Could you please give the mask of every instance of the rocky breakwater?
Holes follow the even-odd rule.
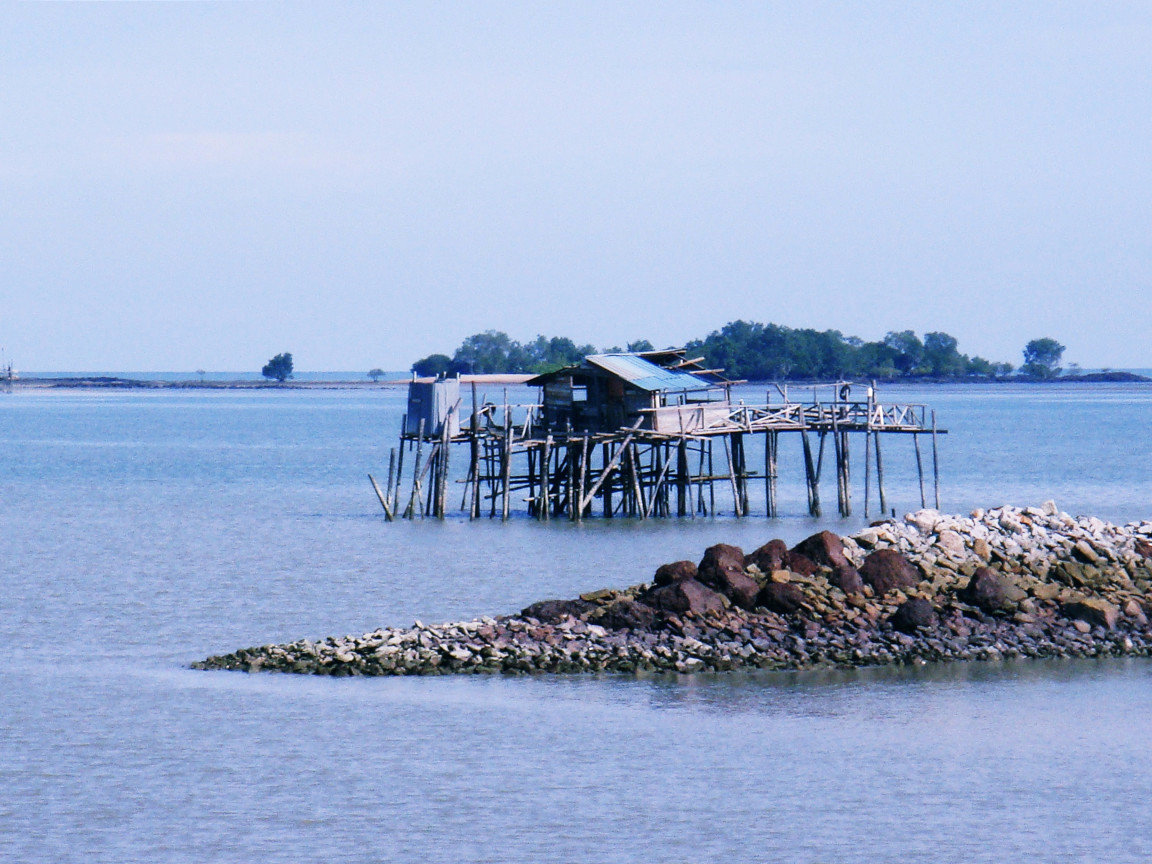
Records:
[[[1147,617],[1152,599],[1152,521],[1115,526],[1094,518],[1072,518],[1050,502],[1039,508],[999,508],[959,517],[928,510],[908,514],[902,522],[879,522],[849,538],[823,531],[792,547],[775,539],[749,553],[724,543],[708,548],[699,562],[681,561],[659,566],[651,582],[537,603],[516,614],[464,622],[382,629],[364,635],[250,648],[195,663],[199,669],[264,670],[339,676],[474,673],[694,672],[749,668],[795,669],[1031,657],[1072,657],[1152,654],[1152,636]]]

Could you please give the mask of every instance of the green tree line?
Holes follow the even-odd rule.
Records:
[[[1012,364],[960,353],[957,338],[943,332],[928,332],[921,338],[912,330],[891,331],[880,341],[870,342],[832,330],[821,331],[739,320],[686,345],[690,357],[702,356],[708,368],[723,368],[727,377],[751,380],[828,380],[858,378],[897,379],[917,378],[948,379],[1006,377],[1016,371]],[[614,347],[597,350],[593,345],[578,345],[568,338],[539,336],[531,342],[520,343],[502,332],[490,330],[468,337],[452,355],[432,354],[412,364],[413,371],[422,376],[460,374],[541,373],[579,362],[586,354],[653,350],[653,344],[646,339],[630,343],[624,349]],[[1020,372],[1028,377],[1049,378],[1060,375],[1059,363],[1064,347],[1051,338],[1031,340],[1024,350],[1025,365]]]

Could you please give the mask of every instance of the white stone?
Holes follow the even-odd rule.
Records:
[[[957,533],[951,530],[941,531],[937,539],[937,545],[951,555],[959,556],[964,554],[966,548],[964,539]]]
[[[905,521],[915,526],[920,533],[927,535],[933,531],[936,525],[941,519],[941,514],[937,511],[933,509],[924,509],[905,515]]]

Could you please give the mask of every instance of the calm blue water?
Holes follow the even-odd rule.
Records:
[[[517,610],[530,601],[643,580],[660,562],[693,556],[719,540],[751,547],[777,535],[793,541],[825,526],[847,532],[863,522],[801,517],[588,524],[384,522],[365,475],[384,475],[403,407],[403,391],[0,393],[0,753],[0,860],[49,862],[482,861],[1146,861],[1152,853],[1152,769],[1146,754],[1152,719],[1152,664],[1137,662],[972,665],[901,672],[663,678],[325,679],[191,672],[184,667],[204,655],[246,645]],[[1152,386],[1012,386],[885,389],[886,399],[931,402],[950,433],[941,443],[943,506],[950,510],[1054,498],[1063,509],[1124,521],[1152,515]],[[919,505],[911,441],[897,441],[883,451],[891,506],[903,511]],[[782,447],[782,508],[803,512],[799,453]],[[862,504],[862,453],[855,454],[854,498]],[[823,496],[830,511],[836,500],[829,472]]]

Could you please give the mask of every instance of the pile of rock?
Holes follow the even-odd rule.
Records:
[[[707,548],[700,562],[680,561],[659,566],[651,582],[535,604],[514,615],[457,623],[382,629],[362,636],[250,648],[193,664],[200,669],[271,670],[328,675],[723,670],[742,668],[791,669],[1014,657],[1152,655],[1152,635],[1147,618],[1152,588],[1152,521],[1115,526],[1094,518],[1074,519],[1049,502],[1041,508],[977,510],[967,518],[926,510],[908,514],[903,522],[885,521],[845,539],[825,530],[792,547],[776,539],[749,553],[723,543]]]

